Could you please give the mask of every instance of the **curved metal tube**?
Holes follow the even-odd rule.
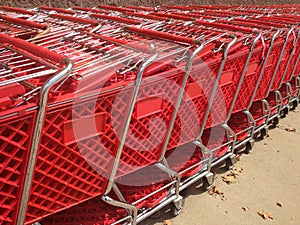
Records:
[[[290,54],[287,65],[286,65],[283,76],[282,77],[280,82],[281,84],[279,90],[283,84],[283,82],[287,73],[289,67],[294,54],[297,48],[297,45],[294,44],[292,51]],[[300,29],[298,29],[297,38],[295,39],[295,43],[297,43],[299,39],[300,33]],[[295,65],[297,65],[296,63]]]
[[[265,58],[264,63],[260,72],[259,79],[258,77],[257,83],[255,88],[249,105],[247,109],[249,112],[250,107],[251,107],[256,95],[258,89],[260,84],[260,82],[263,76],[264,72],[266,66],[270,55],[276,38],[279,35],[280,31],[281,30],[277,30],[274,34],[271,41],[270,46],[268,50],[268,52]]]
[[[300,54],[299,54],[295,63],[292,73],[291,77],[294,77],[295,75],[295,74],[296,70],[299,63],[300,58]],[[300,75],[298,74],[296,74],[296,75]]]
[[[208,118],[211,108],[212,107],[215,95],[219,86],[219,84],[224,67],[226,62],[229,50],[236,42],[238,37],[230,35],[232,36],[229,36],[233,38],[233,39],[226,47],[225,51],[224,52],[222,62],[219,69],[216,81],[214,87],[212,91],[212,95],[211,95],[206,113],[204,117],[203,123],[201,124],[200,133],[198,137],[197,136],[197,140],[200,140],[202,135]]]
[[[29,197],[31,185],[33,178],[34,169],[38,152],[41,135],[42,128],[44,123],[44,118],[45,116],[49,92],[53,86],[61,81],[67,77],[73,68],[73,62],[66,58],[63,61],[64,64],[67,65],[64,69],[57,74],[52,77],[45,82],[41,89],[39,108],[37,115],[32,142],[26,174],[24,184],[24,188],[22,194],[20,208],[17,223],[18,225],[24,224]]]
[[[265,106],[267,109],[268,115],[266,116],[265,125],[267,125],[269,121],[269,119],[271,115],[271,109],[269,104],[267,100],[264,99],[262,100],[261,101],[263,108],[263,117],[265,113]]]
[[[179,94],[171,120],[166,137],[164,143],[161,155],[159,159],[159,161],[162,161],[164,158],[165,154],[170,138],[173,128],[176,118],[185,90],[186,85],[191,71],[194,58],[198,55],[200,51],[204,48],[204,44],[201,44],[192,54],[189,58],[187,63],[186,70],[182,84]]]
[[[271,90],[276,76],[279,69],[280,64],[281,66],[281,61],[283,57],[284,53],[285,50],[290,36],[294,29],[294,27],[292,27],[288,32],[285,40],[284,45],[281,52],[278,60],[276,66],[275,70],[273,74],[272,81],[271,79],[270,85],[268,89],[267,96],[268,96]]]
[[[29,40],[32,41],[33,41],[43,36],[44,35],[48,34],[49,32],[50,34],[50,29],[51,31],[50,27],[47,27],[45,30],[39,33]]]
[[[250,120],[252,123],[252,125],[250,137],[253,139],[254,137],[254,135],[256,127],[256,121],[253,116],[250,112],[251,111],[246,110],[242,112],[244,112],[247,116],[248,120],[248,124],[249,128],[251,126],[250,124]]]
[[[134,206],[130,204],[124,202],[118,201],[115,200],[107,196],[103,196],[101,197],[103,201],[111,205],[122,208],[127,209],[133,210],[131,211],[133,212],[132,219],[132,225],[136,225],[137,213],[137,208]]]
[[[237,137],[237,136],[231,128],[226,124],[222,124],[222,126],[231,136],[232,134],[233,140],[231,146],[231,153],[234,153],[236,143]],[[228,139],[228,142],[230,142],[230,136]]]
[[[117,171],[120,159],[125,142],[131,119],[139,90],[141,83],[144,70],[153,62],[158,58],[158,52],[155,51],[153,55],[143,63],[137,75],[131,100],[130,102],[128,114],[125,123],[122,133],[122,135],[119,146],[118,145],[117,153],[115,157],[115,159],[112,171],[110,177],[109,182],[104,195],[106,195],[111,191]]]
[[[193,142],[193,143],[201,149],[202,153],[204,152],[208,154],[209,158],[208,156],[207,171],[209,172],[211,171],[211,167],[213,158],[213,154],[212,151],[210,151],[207,147],[203,145],[201,141],[197,140]]]
[[[274,90],[276,102],[276,106],[271,109],[276,108],[277,108],[277,112],[271,115],[270,116],[272,117],[277,114],[280,115],[281,110],[283,107],[283,98],[280,92],[281,91],[276,90],[275,92]],[[270,121],[267,121],[267,125],[268,123]]]
[[[244,69],[239,82],[233,101],[229,110],[228,115],[226,122],[230,119],[231,115],[235,105],[235,103],[238,97],[239,93],[240,90],[246,74],[248,67],[250,61],[254,50],[255,46],[259,39],[261,39],[262,35],[259,31],[255,29],[254,32],[255,33],[257,33],[257,35],[253,41],[250,51],[248,55],[247,60],[245,64]]]

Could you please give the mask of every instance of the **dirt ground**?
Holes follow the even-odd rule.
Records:
[[[214,225],[218,224],[227,225],[254,225],[266,224],[279,225],[300,224],[300,148],[300,112],[290,112],[287,118],[281,120],[278,128],[269,131],[269,138],[256,142],[253,151],[248,155],[242,154],[236,166],[236,177],[230,185],[222,181],[222,176],[226,178],[231,171],[226,172],[223,168],[216,169],[217,177],[215,183],[216,188],[215,192],[212,196],[207,192],[203,192],[202,188],[192,187],[187,191],[184,210],[180,215],[174,218],[169,211],[168,207],[165,208],[158,219],[149,219],[141,223],[141,225],[162,225],[164,220],[168,220],[167,225]],[[271,216],[265,220],[257,212],[264,213],[266,217]]]
[[[55,7],[69,7],[76,6],[93,7],[101,4],[108,5],[136,5],[155,6],[163,4],[181,5],[196,4],[245,4],[269,4],[286,3],[284,4],[293,3],[300,3],[300,0],[266,0],[262,1],[258,0],[202,0],[144,0],[104,0],[100,1],[94,0],[38,0],[40,1],[32,0],[0,0],[1,5],[7,5],[28,8],[37,7],[43,5],[47,5]]]

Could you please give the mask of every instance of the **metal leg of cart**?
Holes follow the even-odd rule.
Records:
[[[223,127],[229,131],[226,133],[234,133],[233,135],[235,139],[234,144],[232,148],[233,153],[239,147],[245,144],[246,146],[245,152],[249,153],[249,152],[253,147],[254,143],[253,134],[254,136],[255,124],[256,124],[254,119],[250,112],[246,110],[243,112],[247,115],[248,121],[248,126],[251,131],[250,136],[240,143],[239,142],[239,146],[236,145],[237,136],[227,124],[230,119],[233,110],[241,87],[243,82],[243,80],[247,71],[249,63],[253,54],[254,49],[256,45],[259,40],[262,40],[264,46],[263,36],[259,31],[255,30],[253,32],[258,35],[254,38],[254,39],[251,45],[251,46],[243,72],[236,92],[230,109],[228,115],[228,117],[226,121],[226,125]],[[250,125],[250,121],[252,122],[252,126]],[[235,159],[231,160],[235,162]]]
[[[256,126],[255,129],[254,134],[254,138],[260,137],[262,139],[266,138],[267,134],[269,129],[268,124],[271,114],[271,109],[269,104],[267,100],[263,99],[262,101],[261,99],[262,109],[262,115],[260,118],[256,118],[256,122],[262,119],[264,119],[265,120],[263,124],[259,126]],[[276,118],[280,119],[277,117],[274,117],[273,120],[275,120]]]
[[[253,148],[255,142],[254,135],[256,127],[256,122],[254,118],[251,113],[247,110],[243,111],[243,113],[247,115],[248,127],[245,129],[235,134],[237,135],[241,133],[248,132],[250,132],[249,133],[248,137],[241,141],[235,144],[235,150],[239,150],[240,148],[245,147],[244,151],[243,152],[248,155]]]
[[[58,83],[68,76],[71,71],[73,67],[73,63],[69,59],[65,58],[63,63],[67,66],[60,72],[53,77],[46,81],[46,82],[42,87],[41,92],[40,105],[37,117],[35,124],[34,133],[30,153],[30,158],[29,156],[30,161],[27,168],[26,175],[24,183],[24,187],[21,199],[20,211],[19,212],[17,224],[24,224],[26,215],[27,203],[28,205],[31,184],[33,179],[34,169],[35,164],[37,157],[41,134],[42,128],[44,121],[48,97],[51,88]]]
[[[236,42],[237,38],[233,36],[233,40],[226,46],[223,57],[222,62],[219,69],[217,78],[216,83],[212,92],[212,94],[209,100],[209,102],[207,110],[205,115],[203,121],[200,131],[200,133],[198,137],[194,143],[198,145],[201,148],[206,151],[210,151],[211,153],[210,157],[212,157],[212,154],[213,150],[211,149],[204,148],[201,138],[203,134],[208,117],[213,104],[214,98],[218,88],[220,79],[226,62],[229,50]],[[231,133],[234,138],[232,145],[233,149],[227,154],[220,158],[216,161],[211,161],[210,166],[209,164],[208,170],[210,173],[210,168],[213,167],[223,161],[226,160],[226,165],[227,163],[229,168],[230,167],[236,162],[236,157],[234,153],[233,154],[236,137],[234,133],[231,129],[231,128],[226,125],[224,125],[225,130],[226,130]]]
[[[283,99],[284,102],[286,99],[287,104],[282,104],[282,105],[279,110],[279,115],[284,118],[287,115],[291,108],[290,106],[292,103],[292,87],[290,83],[286,83],[284,84],[286,87],[286,95]]]

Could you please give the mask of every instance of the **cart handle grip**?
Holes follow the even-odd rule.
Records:
[[[110,10],[123,12],[134,11],[131,9],[127,8],[123,8],[115,6],[101,5],[97,7],[99,7],[100,8]]]
[[[137,13],[133,12],[126,12],[126,14],[130,16],[134,16],[143,18],[155,20],[162,21],[167,21],[168,19],[169,18],[154,15],[150,14]]]
[[[5,43],[12,45],[12,46],[25,51],[33,55],[34,55],[43,59],[47,59],[53,62],[60,63],[58,64],[63,64],[66,57],[55,52],[51,51],[46,48],[33,44],[24,40],[18,38],[14,38],[8,35],[4,34],[0,34],[0,42],[4,44]]]
[[[150,11],[154,11],[155,9],[151,7],[139,6],[126,6],[126,8],[131,9],[137,10]]]
[[[74,7],[73,8],[73,9],[78,10],[89,12],[98,13],[103,13],[107,14],[107,11],[99,9],[93,8],[89,8],[77,6],[76,6]]]
[[[75,12],[62,8],[59,8],[44,6],[39,7],[44,10],[51,11],[53,10],[61,13],[70,14],[75,14]]]
[[[98,22],[92,20],[81,18],[76,17],[67,15],[59,14],[52,14],[51,17],[57,18],[70,21],[75,22],[82,24],[89,24],[93,26],[97,26],[98,24]]]
[[[176,14],[172,14],[160,13],[154,12],[150,14],[152,15],[159,16],[169,18],[181,20],[186,21],[188,21],[195,20],[189,16],[185,16]]]
[[[30,15],[34,15],[35,13],[31,11],[29,11],[25,9],[13,7],[5,6],[0,7],[3,9],[1,10],[7,11],[19,13]]]
[[[33,28],[41,29],[44,30],[48,28],[48,25],[46,24],[42,24],[31,21],[30,21],[23,19],[19,18],[15,18],[3,15],[0,15],[0,19],[7,21],[13,24],[21,25]]]
[[[97,18],[107,20],[118,22],[124,23],[127,24],[132,24],[136,25],[141,23],[135,20],[119,17],[115,16],[111,16],[99,14],[93,14],[90,16]]]
[[[91,35],[96,38],[102,39],[102,40],[110,42],[126,47],[132,48],[137,50],[140,51],[147,53],[150,51],[149,47],[137,45],[138,44],[128,42],[125,40],[117,39],[112,37],[106,36],[105,36],[98,34],[89,33],[89,35]]]
[[[163,4],[162,6],[163,8],[172,9],[188,10],[191,9],[187,6],[177,5],[173,6],[175,5],[167,5]]]
[[[164,39],[170,41],[176,41],[191,44],[195,44],[199,42],[195,39],[181,36],[168,33],[164,32],[157,31],[148,29],[144,29],[135,27],[126,27],[125,29],[128,31],[133,32],[138,34],[151,36],[155,38]]]
[[[214,27],[224,29],[229,29],[233,31],[238,31],[248,33],[253,33],[253,29],[252,28],[242,27],[237,26],[228,24],[212,22],[207,22],[197,19],[195,23],[201,25]]]

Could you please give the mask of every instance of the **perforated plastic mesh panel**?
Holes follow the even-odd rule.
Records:
[[[16,218],[18,211],[17,211],[20,201],[23,185],[28,158],[29,150],[31,144],[31,140],[33,132],[34,118],[34,112],[21,116],[17,116],[7,119],[1,120],[0,125],[0,216],[0,221],[4,224],[15,224]]]

